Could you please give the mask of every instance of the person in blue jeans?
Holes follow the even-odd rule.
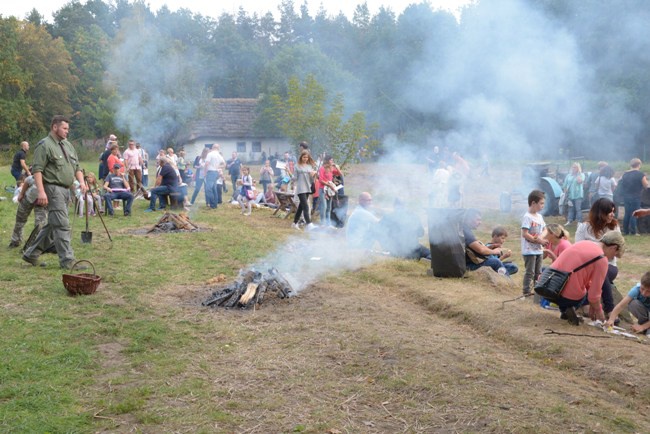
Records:
[[[567,221],[564,226],[571,224],[574,220],[579,223],[582,222],[582,202],[584,195],[584,185],[585,177],[578,162],[572,164],[570,173],[565,178],[562,188],[572,206],[569,207]]]
[[[106,211],[107,215],[114,216],[113,201],[116,200],[123,200],[125,204],[124,207],[124,216],[129,216],[131,213],[131,208],[134,197],[130,190],[130,186],[125,176],[118,174],[122,166],[119,164],[114,164],[113,171],[106,178],[104,184],[104,189],[106,193],[104,197],[106,205]]]
[[[641,195],[643,191],[649,184],[645,174],[640,170],[641,164],[641,160],[637,158],[633,158],[630,162],[630,170],[626,171],[620,179],[618,188],[623,199],[625,212],[622,231],[624,235],[638,235],[637,221],[633,216],[634,212],[641,208]]]
[[[162,195],[168,195],[177,189],[179,182],[179,176],[166,157],[161,157],[159,160],[160,170],[156,179],[155,187],[150,190],[150,205],[144,212],[150,212],[155,211],[155,204],[158,197]],[[161,205],[160,209],[164,209],[165,207]]]
[[[205,160],[209,151],[207,148],[204,148],[200,156],[197,156],[194,162],[195,176],[195,182],[194,191],[191,199],[190,204],[193,205],[205,181]],[[208,203],[207,198],[207,185],[205,190],[206,200],[206,204]]]
[[[504,271],[506,275],[510,275],[508,269],[500,259],[505,258],[511,255],[511,251],[500,247],[490,248],[478,241],[473,232],[473,230],[478,228],[483,220],[480,211],[476,209],[468,209],[465,214],[463,221],[463,233],[465,242],[466,256],[466,266],[468,270],[473,271],[485,266],[492,268],[495,272]]]

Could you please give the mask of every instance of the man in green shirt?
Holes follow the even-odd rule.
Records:
[[[39,263],[38,259],[41,254],[54,246],[58,255],[61,268],[69,269],[75,262],[74,253],[71,247],[71,228],[68,213],[68,204],[71,192],[70,188],[74,182],[75,178],[79,181],[81,194],[85,195],[87,189],[74,147],[67,139],[69,128],[69,120],[63,116],[57,115],[52,120],[50,134],[38,143],[34,152],[32,172],[38,192],[36,206],[48,207],[48,216],[47,223],[41,230],[34,241],[25,251],[22,259],[35,266]],[[43,262],[39,265],[45,266]]]

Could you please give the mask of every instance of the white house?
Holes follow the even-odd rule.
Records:
[[[290,148],[289,141],[283,138],[275,137],[270,137],[254,130],[254,125],[257,114],[258,99],[250,98],[214,98],[206,108],[203,116],[188,126],[186,136],[182,143],[189,161],[193,161],[196,156],[200,154],[203,148],[218,143],[225,159],[230,158],[233,151],[237,151],[242,162],[260,161],[263,151],[267,157],[277,152],[281,155]]]

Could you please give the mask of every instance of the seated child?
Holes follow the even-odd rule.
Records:
[[[502,226],[496,226],[493,230],[491,234],[492,238],[490,242],[486,244],[487,247],[492,248],[502,248],[508,236],[507,230]],[[509,275],[512,275],[518,272],[518,266],[510,261],[505,261],[505,259],[510,257],[513,252],[509,249],[502,249],[503,253],[500,258]]]
[[[618,316],[626,306],[632,315],[637,318],[638,324],[632,325],[632,330],[636,333],[650,335],[650,320],[649,316],[650,310],[650,272],[646,272],[641,278],[640,282],[635,285],[621,301],[617,304],[609,315],[609,317],[605,324],[606,326],[610,327],[614,325]]]

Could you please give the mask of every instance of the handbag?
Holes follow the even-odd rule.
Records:
[[[310,194],[314,195],[316,191],[315,187],[315,184],[312,180],[312,182],[310,186]]]
[[[544,269],[544,270],[535,284],[534,289],[537,294],[552,302],[557,301],[566,285],[571,274],[587,266],[604,257],[603,255],[599,255],[571,271],[563,271],[548,267]]]
[[[249,200],[253,200],[255,197],[255,195],[252,189],[246,189],[245,193],[245,197]]]

